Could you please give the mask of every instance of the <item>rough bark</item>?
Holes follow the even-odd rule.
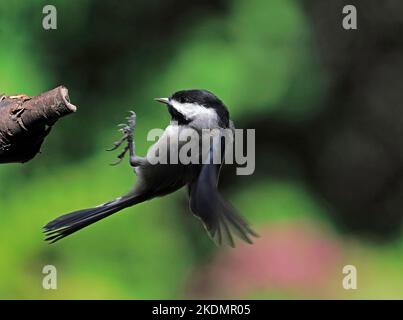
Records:
[[[52,127],[58,119],[76,111],[76,106],[70,103],[67,88],[61,86],[35,97],[29,97],[25,95],[8,96],[0,95],[0,163],[26,162],[32,159],[38,153],[45,138],[49,133]]]

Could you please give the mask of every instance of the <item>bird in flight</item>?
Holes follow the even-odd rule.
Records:
[[[217,96],[206,90],[193,89],[178,91],[168,98],[156,98],[155,100],[165,105],[171,116],[171,121],[159,139],[149,150],[146,157],[141,157],[136,154],[134,138],[136,123],[136,116],[133,111],[126,126],[122,127],[123,137],[109,150],[114,150],[126,143],[124,150],[118,157],[120,161],[129,153],[130,163],[138,177],[137,182],[133,190],[123,196],[93,208],[80,210],[60,216],[44,226],[47,241],[53,243],[121,210],[151,199],[169,194],[183,187],[187,186],[190,208],[194,215],[200,219],[211,238],[218,244],[225,244],[234,247],[234,235],[248,243],[252,243],[253,238],[258,236],[232,206],[222,198],[218,191],[218,183],[222,162],[212,161],[218,157],[222,161],[225,153],[225,145],[222,138],[228,130],[233,132],[234,128],[227,108]],[[201,160],[197,163],[182,163],[178,161],[174,162],[168,157],[167,163],[155,163],[156,154],[162,150],[169,154],[173,147],[180,151],[187,143],[176,137],[188,131],[202,136],[198,143],[204,139],[202,133],[206,130],[211,130],[220,139],[214,139],[205,153],[201,151],[195,156]],[[200,150],[204,148],[194,148]]]

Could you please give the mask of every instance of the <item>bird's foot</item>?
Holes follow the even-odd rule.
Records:
[[[116,165],[120,163],[124,158],[127,152],[129,151],[134,140],[134,132],[136,125],[136,115],[134,111],[130,111],[130,116],[126,118],[128,119],[128,123],[126,124],[121,124],[117,125],[122,128],[118,129],[123,133],[123,137],[117,141],[113,143],[113,147],[109,149],[106,150],[109,151],[113,151],[117,149],[125,142],[127,142],[127,144],[124,149],[118,156],[118,160],[110,165]]]
[[[129,150],[129,146],[126,146],[123,151],[119,154],[117,158],[119,159],[112,163],[110,165],[114,166],[120,164],[124,158],[126,154]]]

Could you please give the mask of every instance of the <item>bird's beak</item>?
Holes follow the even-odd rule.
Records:
[[[155,98],[154,100],[161,103],[168,105],[169,103],[169,99],[167,98]]]

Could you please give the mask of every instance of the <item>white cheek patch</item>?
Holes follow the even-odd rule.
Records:
[[[181,103],[177,101],[171,99],[170,103],[172,106],[174,108],[188,119],[195,119],[195,117],[201,117],[209,119],[217,119],[217,114],[214,109],[205,107],[196,103]]]

